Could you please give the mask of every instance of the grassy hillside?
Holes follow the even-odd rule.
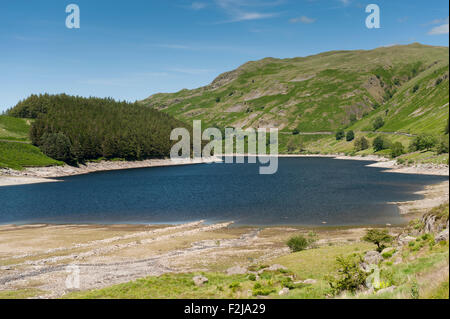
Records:
[[[40,149],[30,144],[29,143],[29,133],[32,121],[34,120],[11,117],[4,115],[0,115],[0,168],[10,168],[20,170],[26,167],[32,167],[58,165],[62,163],[54,160],[43,154]]]
[[[382,117],[386,124],[378,130],[388,132],[402,132],[414,134],[427,133],[442,135],[448,118],[448,102],[449,96],[448,65],[449,53],[448,48],[412,44],[404,46],[384,47],[367,51],[333,51],[303,58],[281,59],[268,58],[258,61],[248,62],[235,70],[221,75],[208,86],[192,90],[184,90],[171,94],[156,94],[142,101],[142,104],[162,110],[184,121],[200,119],[208,126],[249,128],[264,127],[277,127],[286,135],[280,139],[282,151],[289,140],[286,136],[295,131],[303,132],[333,132],[340,128],[352,129],[362,134],[373,130],[372,123],[376,117]],[[307,144],[310,140],[320,140],[328,136],[317,135],[312,137],[303,137]]]
[[[31,122],[31,120],[17,118],[4,115],[0,115],[0,140],[8,140],[23,141],[27,141],[29,137],[29,133]]]
[[[0,141],[0,168],[10,168],[20,170],[26,167],[31,167],[50,166],[63,164],[60,162],[50,158],[42,153],[40,149],[30,144]]]

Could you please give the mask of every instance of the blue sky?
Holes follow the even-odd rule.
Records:
[[[448,2],[443,0],[422,1],[416,0],[372,0],[368,1],[348,0],[135,0],[122,1],[90,0],[52,0],[32,1],[22,0],[1,1],[0,8],[0,112],[33,93],[65,93],[86,96],[113,97],[117,99],[134,101],[158,92],[171,92],[186,88],[193,88],[208,84],[220,73],[231,70],[248,61],[270,56],[280,58],[304,56],[331,50],[354,49],[369,49],[381,46],[417,42],[433,45],[448,46],[449,12]],[[81,12],[81,29],[68,29],[65,25],[66,16],[65,7],[71,3],[78,4]],[[365,7],[371,3],[379,4],[381,12],[381,29],[367,29]]]

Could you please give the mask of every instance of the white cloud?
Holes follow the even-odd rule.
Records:
[[[430,35],[438,35],[449,34],[449,23],[448,23],[437,26],[431,29],[428,33]]]
[[[278,15],[278,13],[270,12],[260,12],[258,9],[265,7],[274,7],[284,3],[284,0],[269,1],[253,0],[215,0],[216,5],[226,13],[232,19],[220,23],[226,23],[243,21],[256,20],[270,18],[274,17]]]
[[[207,5],[206,3],[200,2],[193,2],[190,7],[191,7],[191,9],[195,10],[199,10],[204,9]]]
[[[436,19],[430,22],[429,24],[438,24],[447,23],[448,25],[449,21],[449,17],[442,19]]]
[[[310,24],[315,22],[316,20],[317,19],[306,17],[308,16],[300,16],[302,17],[294,18],[290,19],[289,21],[292,23],[299,23]]]

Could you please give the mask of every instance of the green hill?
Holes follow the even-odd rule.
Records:
[[[173,143],[170,139],[170,134],[173,128],[189,126],[167,114],[143,106],[135,103],[119,102],[109,99],[75,97],[63,94],[59,95],[33,95],[18,104],[8,111],[8,115],[18,118],[4,117],[1,122],[9,123],[9,128],[14,126],[10,123],[16,124],[15,131],[8,131],[10,136],[13,132],[22,132],[29,131],[31,143],[52,159],[74,164],[90,160],[96,160],[100,158],[111,159],[139,160],[168,156]],[[34,146],[16,142],[14,150],[10,147],[6,152],[10,153],[20,148]],[[24,127],[20,125],[24,120],[26,124],[31,123],[31,127]],[[8,167],[15,167],[10,162]]]
[[[415,43],[410,45],[385,47],[372,50],[342,51],[333,51],[307,57],[287,59],[268,58],[258,61],[248,62],[237,69],[218,76],[210,85],[192,90],[185,90],[170,94],[156,94],[142,101],[144,105],[164,111],[184,121],[202,120],[205,126],[250,128],[265,127],[278,127],[284,135],[288,135],[294,132],[333,132],[340,128],[350,128],[362,134],[372,130],[372,121],[377,117],[382,117],[386,123],[379,131],[391,132],[443,134],[448,116],[449,84],[448,80],[449,48],[428,46]],[[323,135],[314,135],[303,138],[305,143],[322,139]],[[285,136],[280,137],[282,151],[289,139]]]

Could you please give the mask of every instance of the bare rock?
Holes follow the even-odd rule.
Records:
[[[208,278],[207,278],[203,276],[197,276],[193,277],[194,284],[197,286],[202,286],[206,283],[208,282]]]
[[[364,258],[364,262],[369,265],[376,264],[377,264],[383,260],[383,259],[380,253],[376,251],[370,251],[368,252],[367,252]]]
[[[246,268],[239,266],[235,266],[230,268],[226,271],[228,275],[235,275],[242,274],[246,274],[248,270]]]
[[[302,282],[305,284],[316,284],[317,282],[317,280],[313,279],[307,279]]]
[[[279,291],[279,295],[281,296],[290,294],[289,293],[289,289],[287,288],[283,288],[283,289]]]
[[[398,241],[400,245],[407,245],[409,242],[417,240],[415,239],[417,238],[410,236],[406,236],[404,237],[400,237]]]
[[[273,264],[275,265],[272,265],[268,268],[265,270],[271,271],[286,270],[288,269],[284,266],[277,264]]]
[[[449,238],[449,230],[448,228],[444,230],[437,235],[436,234],[435,241],[435,242],[439,242],[448,240]]]

